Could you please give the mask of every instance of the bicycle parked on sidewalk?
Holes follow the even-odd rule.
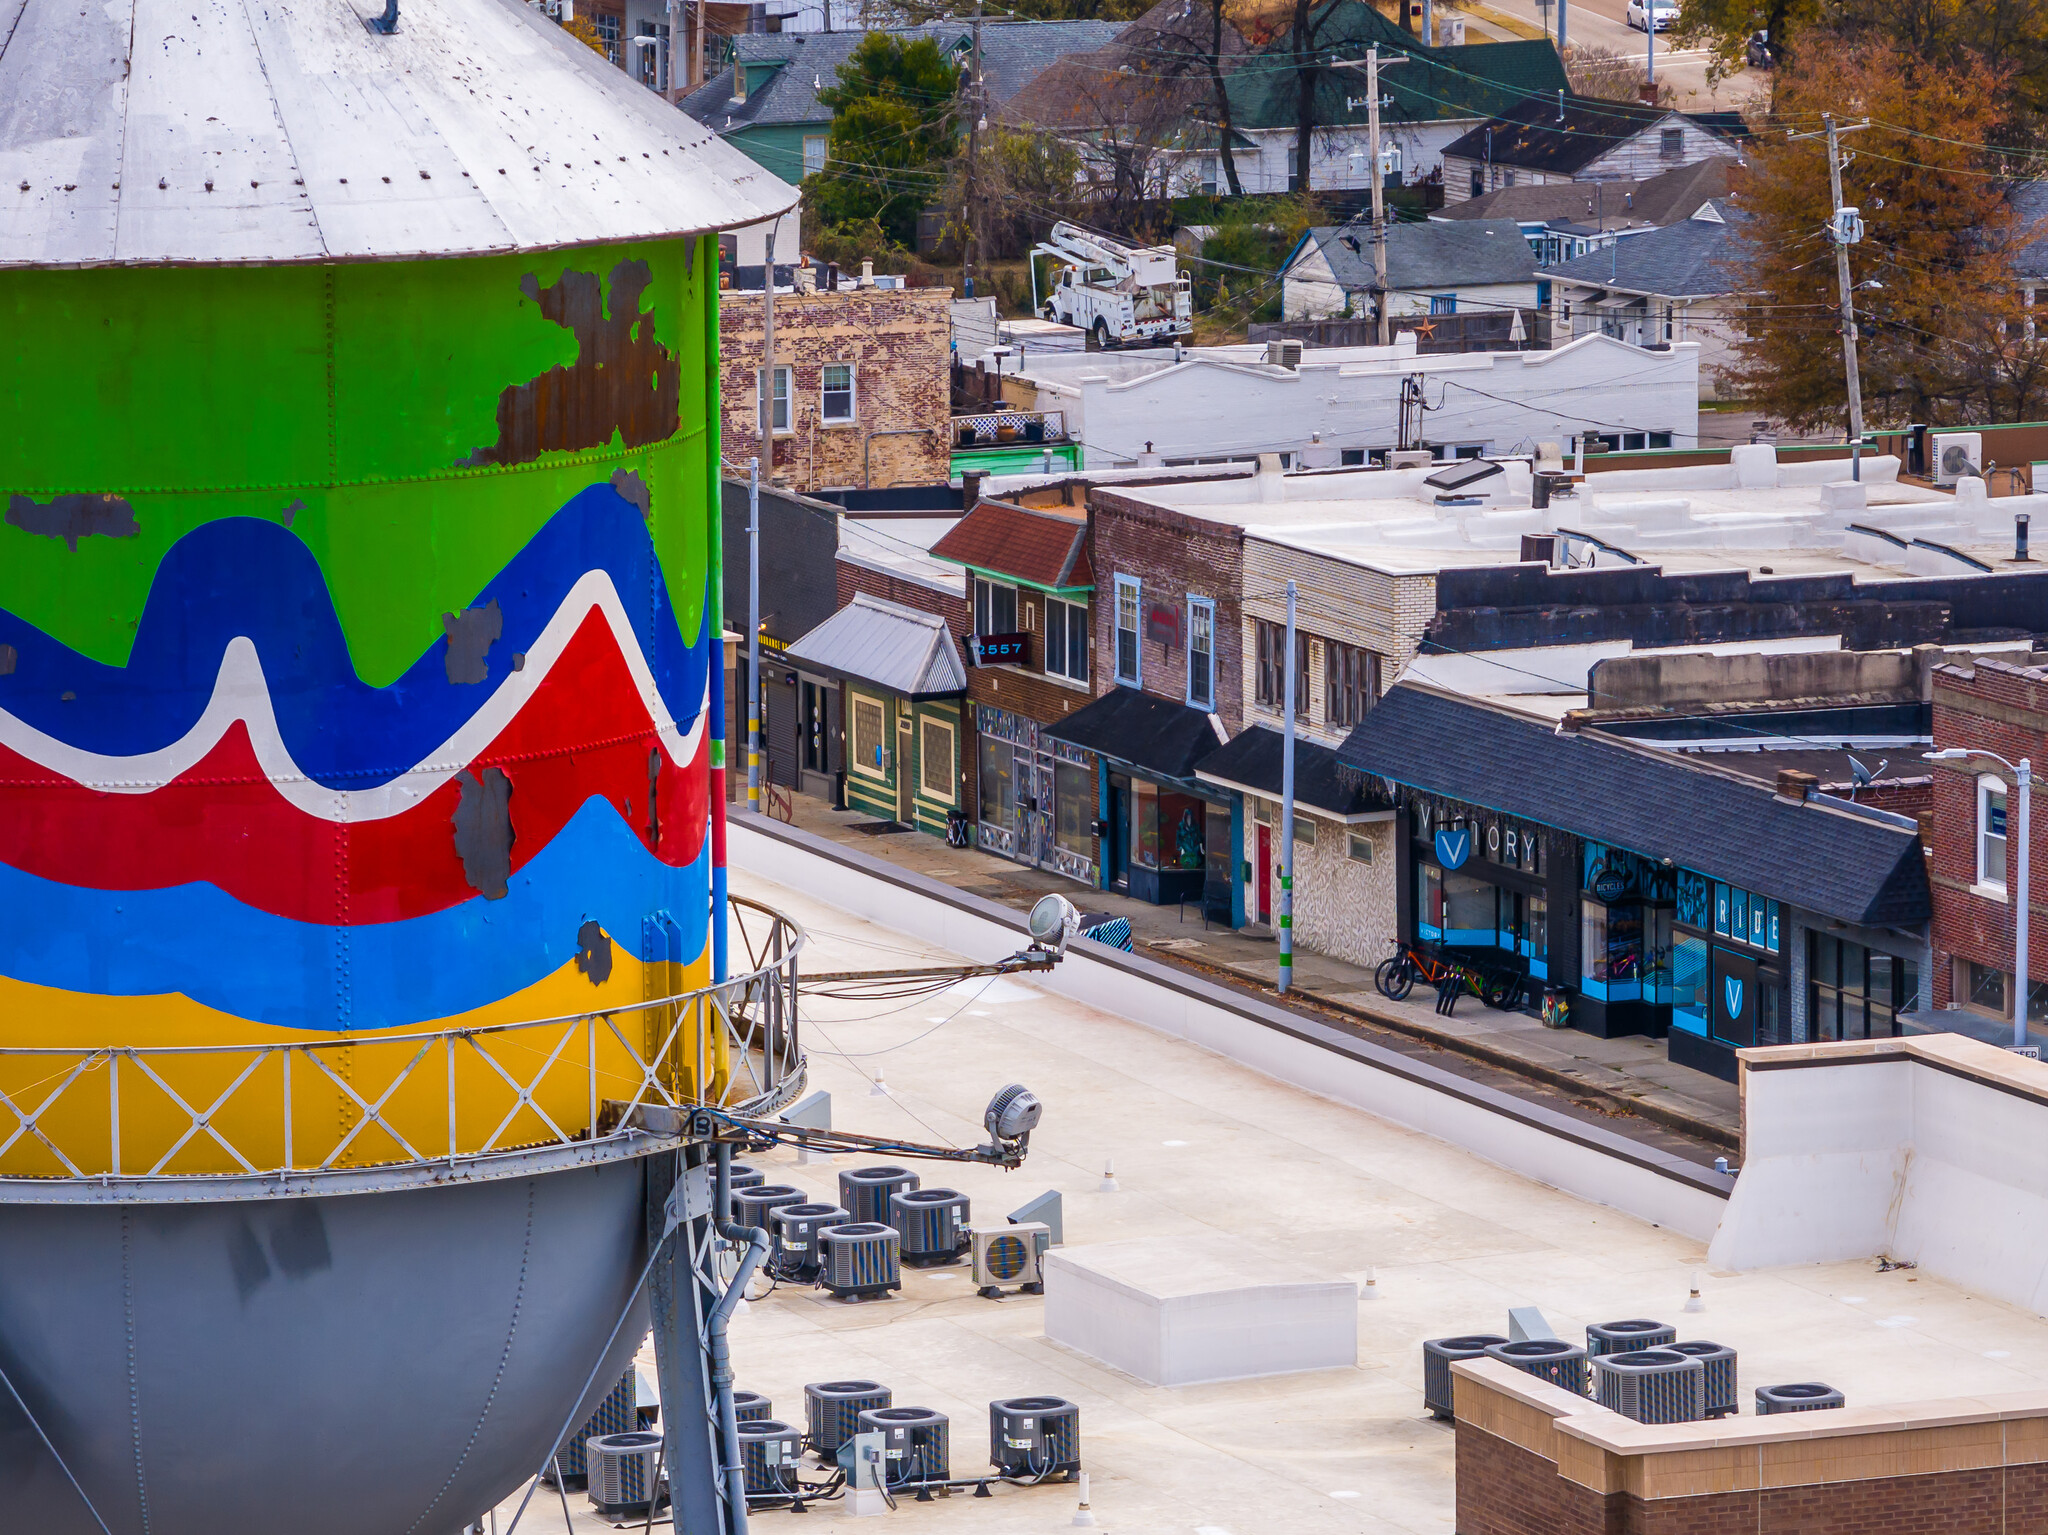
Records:
[[[1466,990],[1479,997],[1485,1005],[1502,1011],[1517,1004],[1526,980],[1521,972],[1509,966],[1460,962],[1418,944],[1403,944],[1394,939],[1395,953],[1377,967],[1374,975],[1377,989],[1394,1002],[1406,998],[1419,978],[1440,990],[1454,977],[1462,979]]]

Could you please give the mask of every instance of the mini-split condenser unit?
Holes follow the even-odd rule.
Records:
[[[1036,1222],[1024,1222],[995,1227],[970,1227],[973,1280],[979,1294],[990,1298],[999,1295],[1005,1286],[1014,1286],[1024,1293],[1040,1293],[1043,1286],[1042,1258],[1051,1245],[1050,1226]]]

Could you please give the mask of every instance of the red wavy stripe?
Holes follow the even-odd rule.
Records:
[[[321,925],[391,922],[435,912],[478,896],[457,845],[456,813],[463,789],[454,778],[409,810],[380,820],[346,823],[309,816],[293,807],[267,783],[239,721],[191,772],[147,794],[113,794],[86,788],[0,747],[0,861],[53,881],[96,889],[156,889],[206,880],[254,908]],[[510,781],[511,869],[536,856],[589,798],[603,797],[656,857],[675,867],[696,859],[707,831],[708,752],[702,739],[690,763],[679,766],[663,750],[609,625],[593,610],[520,712],[468,768],[478,778],[495,766]],[[648,806],[651,763],[655,769],[653,814]]]

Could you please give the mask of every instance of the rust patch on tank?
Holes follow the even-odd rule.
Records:
[[[466,881],[488,900],[502,899],[507,893],[514,834],[509,812],[510,783],[506,774],[498,767],[485,767],[480,774],[466,770],[458,778],[460,799],[452,818],[456,851],[462,862]]]
[[[445,669],[449,682],[459,684],[481,684],[489,677],[488,650],[503,635],[503,612],[495,598],[482,608],[467,608],[458,613],[443,613],[442,620],[447,642]]]
[[[665,440],[679,429],[679,359],[655,339],[653,315],[639,313],[639,301],[653,280],[647,262],[627,259],[614,266],[606,282],[595,273],[565,270],[551,286],[542,289],[532,273],[522,278],[521,290],[539,305],[542,315],[576,335],[579,353],[573,364],[551,368],[531,381],[505,388],[498,403],[499,441],[474,453],[463,465],[510,465],[532,461],[544,452],[604,447],[617,437],[627,449]]]
[[[574,960],[578,970],[585,975],[593,986],[601,986],[611,977],[614,962],[613,943],[600,924],[594,920],[582,922],[577,935],[578,949]]]
[[[61,494],[46,502],[38,502],[26,494],[11,495],[5,521],[29,534],[63,538],[74,553],[81,537],[136,537],[140,528],[131,503],[121,496],[106,494]]]

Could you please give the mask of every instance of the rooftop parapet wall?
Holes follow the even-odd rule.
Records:
[[[1739,1051],[1743,1104],[1743,1169],[1708,1255],[1714,1268],[1744,1270],[1810,1262],[1886,1256],[2003,1301],[2048,1315],[2048,1164],[2014,1149],[2039,1146],[2048,1135],[2048,1066],[1962,1035],[1939,1034],[1893,1039],[1778,1046]]]
[[[1457,1527],[1462,1535],[1650,1535],[1654,1531],[1790,1533],[1794,1531],[2035,1530],[2048,1520],[2048,1392],[2037,1391],[1661,1426],[1642,1425],[1499,1362],[1484,1360],[1453,1364],[1457,1426]]]

